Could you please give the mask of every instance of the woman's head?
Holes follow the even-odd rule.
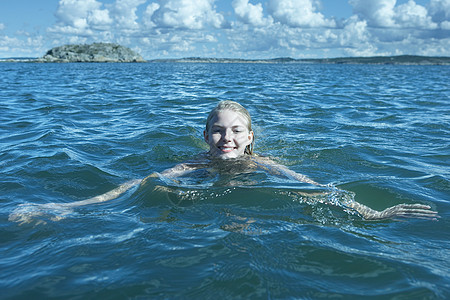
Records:
[[[210,154],[216,156],[223,158],[235,158],[247,154],[252,155],[253,153],[254,134],[251,127],[251,118],[249,113],[243,106],[236,102],[232,101],[221,101],[210,113],[208,116],[204,133],[205,140],[210,147]]]

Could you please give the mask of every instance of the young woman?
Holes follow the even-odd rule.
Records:
[[[60,210],[62,214],[70,208],[108,201],[116,198],[136,185],[143,185],[150,177],[158,177],[166,181],[178,182],[177,180],[198,170],[202,170],[212,177],[217,173],[226,172],[236,173],[263,170],[271,174],[318,186],[329,188],[329,192],[322,194],[332,196],[337,193],[343,192],[331,186],[322,185],[303,175],[295,172],[275,162],[269,158],[253,154],[254,136],[250,115],[244,107],[233,101],[222,101],[212,110],[208,116],[204,133],[204,140],[209,146],[209,151],[188,162],[179,164],[160,173],[154,173],[141,180],[133,180],[125,183],[113,190],[101,195],[85,200],[61,204],[51,203],[39,205],[42,210],[49,209],[56,211]],[[377,211],[355,201],[353,199],[333,201],[333,197],[319,197],[317,201],[333,205],[339,205],[357,212],[364,218],[370,220],[403,217],[410,217],[432,219],[438,218],[437,212],[430,210],[430,206],[419,204],[400,204],[381,211]],[[11,214],[9,219],[13,221],[24,222],[31,217],[19,209]],[[229,185],[237,184],[229,181]],[[40,214],[35,211],[33,215]]]

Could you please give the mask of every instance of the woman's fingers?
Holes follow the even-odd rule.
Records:
[[[402,217],[415,218],[430,219],[434,219],[439,218],[438,212],[432,211],[430,206],[426,205],[418,204],[402,204],[389,208],[382,212],[386,217],[390,215],[392,217]]]

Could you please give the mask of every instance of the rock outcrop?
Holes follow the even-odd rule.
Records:
[[[66,45],[53,48],[46,53],[42,58],[38,59],[39,62],[146,62],[141,55],[126,47],[111,43],[94,43],[89,45]]]

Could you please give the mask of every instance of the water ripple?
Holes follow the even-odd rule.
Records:
[[[449,184],[449,69],[444,66],[391,66],[268,64],[2,64],[0,68],[0,226],[2,230],[0,248],[2,252],[0,286],[4,298],[114,298],[120,296],[131,298],[327,298],[331,297],[416,298],[443,299],[449,296],[448,274]],[[298,185],[262,174],[253,174],[260,184],[244,187],[206,186],[212,182],[199,182],[170,191],[164,190],[164,182],[157,179],[110,202],[67,210],[57,205],[91,197],[107,192],[128,179],[142,178],[155,171],[159,172],[206,150],[202,135],[207,114],[218,100],[237,100],[250,110],[256,135],[256,150],[322,183],[332,183],[348,191],[360,202],[376,209],[383,209],[394,204],[418,202],[431,205],[440,212],[441,220],[434,222],[418,220],[402,222],[385,221],[367,222],[341,208],[314,202],[314,197],[301,196],[293,191],[314,192]],[[16,208],[36,217],[29,223],[20,225],[9,220]]]

